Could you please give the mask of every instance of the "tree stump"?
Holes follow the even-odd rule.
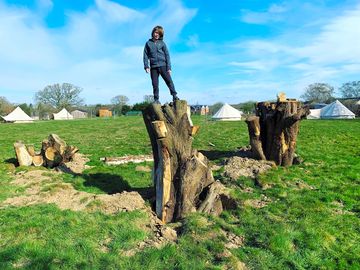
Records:
[[[207,158],[196,150],[192,149],[193,136],[197,132],[198,127],[192,125],[191,119],[188,110],[187,102],[183,100],[178,100],[173,103],[163,105],[159,104],[150,104],[143,112],[143,117],[151,143],[154,159],[153,181],[156,191],[156,212],[159,218],[164,222],[169,222],[179,220],[189,213],[197,211],[219,214],[222,210],[222,195],[224,190],[222,185],[214,180]]]
[[[281,166],[289,166],[293,164],[295,154],[296,142],[299,129],[299,121],[305,118],[310,113],[308,107],[302,107],[300,102],[295,99],[286,99],[283,93],[278,96],[278,102],[262,102],[256,103],[256,116],[249,117],[246,121],[248,127],[250,142],[254,156],[259,159],[264,160],[270,160]]]

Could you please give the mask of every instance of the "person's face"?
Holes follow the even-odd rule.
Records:
[[[158,31],[156,30],[155,32],[154,30],[153,37],[156,41],[157,40],[158,40],[160,36]]]

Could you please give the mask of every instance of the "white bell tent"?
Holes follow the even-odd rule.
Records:
[[[355,118],[355,114],[352,112],[339,101],[337,100],[332,103],[322,108],[321,111],[320,115],[321,119],[351,119]]]
[[[74,118],[73,115],[71,115],[64,107],[60,112],[56,113],[53,114],[53,119],[56,120],[69,120]]]
[[[241,120],[241,116],[242,112],[236,109],[229,105],[230,104],[225,103],[212,117],[213,120],[224,121],[237,121]]]
[[[5,122],[16,123],[29,123],[34,121],[31,117],[24,112],[20,107],[17,107],[10,113],[6,116],[2,116]]]

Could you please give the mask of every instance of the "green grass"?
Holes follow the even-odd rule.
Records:
[[[304,159],[304,163],[287,168],[276,168],[260,176],[261,182],[273,185],[270,189],[263,190],[256,186],[251,179],[241,178],[234,183],[232,193],[241,202],[250,199],[259,199],[264,195],[272,200],[267,206],[259,209],[241,204],[237,209],[225,212],[219,217],[203,216],[199,214],[190,215],[185,221],[178,244],[166,246],[160,249],[146,249],[131,257],[122,256],[122,252],[135,246],[146,237],[146,233],[137,225],[147,223],[147,217],[141,212],[122,213],[112,216],[94,212],[81,212],[63,211],[52,205],[39,205],[28,207],[12,207],[0,209],[0,269],[12,269],[16,267],[24,269],[221,269],[226,264],[231,264],[231,259],[219,257],[226,241],[220,231],[226,230],[245,238],[244,246],[230,252],[252,269],[360,269],[360,120],[331,120],[305,121],[301,123],[296,152]],[[106,166],[99,159],[106,156],[121,156],[127,154],[151,154],[151,146],[141,117],[122,117],[113,119],[98,119],[67,121],[49,121],[18,125],[0,124],[0,202],[23,192],[21,188],[11,185],[13,174],[27,168],[13,168],[14,151],[12,145],[17,139],[34,145],[39,148],[41,141],[51,133],[56,133],[70,144],[79,147],[81,153],[89,155],[91,168],[76,176],[65,174],[60,176],[60,180],[72,184],[76,189],[88,192],[113,194],[125,190],[142,190],[151,186],[151,173],[135,171],[136,164],[117,166]],[[211,122],[199,117],[194,117],[194,123],[200,125],[200,131],[194,141],[194,147],[203,151],[212,158],[212,162],[218,162],[238,148],[248,144],[247,128],[245,122]],[[253,193],[241,193],[240,187],[248,186],[254,189]],[[295,182],[303,183],[315,189],[299,189]]]

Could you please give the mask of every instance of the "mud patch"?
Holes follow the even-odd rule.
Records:
[[[70,162],[64,163],[57,167],[56,168],[57,171],[74,174],[81,174],[85,169],[89,169],[93,167],[85,164],[91,160],[85,155],[80,153],[76,153],[73,157],[73,158]]]
[[[249,158],[243,157],[234,156],[226,160],[224,164],[224,176],[233,179],[231,180],[236,180],[242,176],[246,177],[255,178],[259,174],[263,173],[268,170],[276,166],[274,162],[269,161],[257,160]]]
[[[9,198],[0,204],[0,207],[17,206],[25,206],[39,204],[48,204],[53,203],[63,210],[67,209],[75,211],[80,211],[84,210],[93,211],[100,211],[107,214],[114,214],[125,211],[132,211],[145,208],[145,202],[138,192],[124,192],[111,195],[103,194],[94,194],[76,190],[71,184],[62,182],[58,172],[52,171],[35,170],[16,175],[16,179],[10,183],[24,188],[24,195]]]
[[[137,244],[135,248],[127,250],[121,251],[121,255],[129,257],[129,256],[133,256],[137,253],[147,248],[154,247],[158,249],[169,243],[177,243],[177,233],[175,229],[163,224],[161,220],[158,218],[154,212],[148,211],[150,222],[143,230],[150,232],[150,236],[146,239]]]

